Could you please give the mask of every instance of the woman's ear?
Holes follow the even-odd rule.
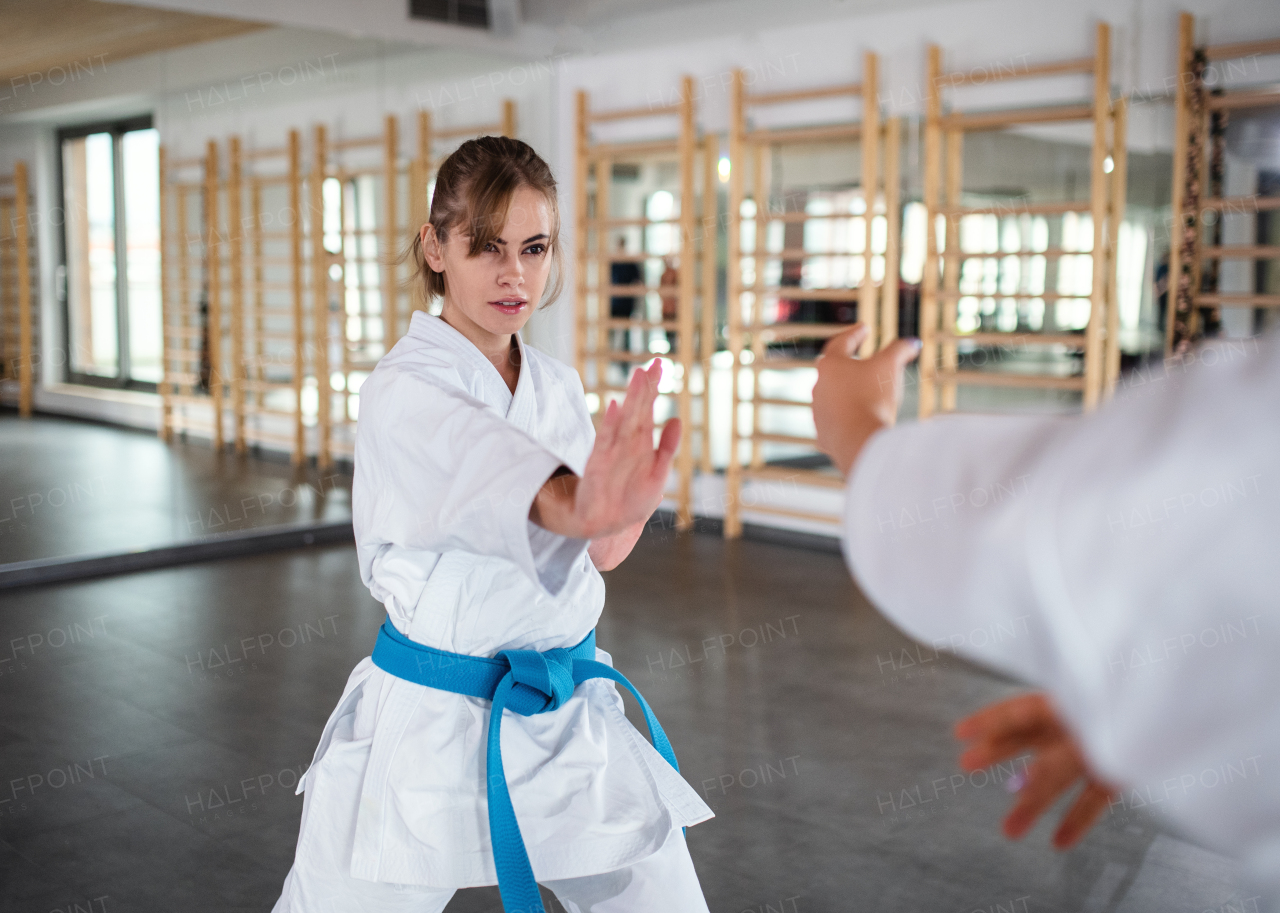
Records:
[[[420,230],[421,246],[426,263],[434,272],[444,273],[444,266],[443,247],[432,223],[425,223]]]

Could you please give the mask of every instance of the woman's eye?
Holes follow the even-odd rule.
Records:
[[[525,253],[529,254],[540,255],[545,252],[545,245],[537,244],[525,249]]]
[[[484,252],[498,252],[497,246],[491,242],[485,245]]]

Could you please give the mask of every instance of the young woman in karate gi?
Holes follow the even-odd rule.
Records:
[[[362,386],[353,493],[353,516],[361,578],[387,610],[390,626],[412,641],[452,653],[489,657],[508,649],[548,650],[578,644],[595,626],[605,599],[601,574],[625,559],[660,498],[681,429],[673,419],[654,448],[652,412],[661,366],[635,372],[623,406],[610,405],[596,434],[576,371],[526,345],[518,335],[536,307],[559,293],[559,220],[554,179],[546,163],[525,143],[498,136],[465,142],[440,168],[429,217],[412,250],[429,295],[444,298],[440,318],[416,310],[406,335],[386,354]],[[497,883],[486,800],[486,738],[491,702],[396,678],[366,658],[354,670],[299,789],[305,796],[297,854],[274,911],[441,911],[457,888]],[[573,913],[707,911],[681,829],[713,817],[703,800],[626,719],[613,682],[583,681],[560,708],[533,716],[503,713],[501,740],[505,778],[534,875]]]

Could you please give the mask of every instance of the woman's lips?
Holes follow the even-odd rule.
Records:
[[[488,303],[504,314],[513,315],[517,314],[527,305],[527,301],[521,300],[496,300]]]

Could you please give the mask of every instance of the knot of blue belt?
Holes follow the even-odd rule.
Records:
[[[487,795],[491,841],[503,907],[510,913],[545,913],[509,794],[501,754],[501,726],[504,709],[525,716],[558,710],[572,695],[577,685],[594,678],[606,678],[626,687],[641,705],[655,749],[678,771],[678,765],[672,746],[647,702],[625,676],[607,664],[596,661],[595,630],[575,646],[542,652],[530,650],[504,650],[491,659],[439,650],[408,639],[388,621],[382,624],[372,656],[373,662],[389,674],[424,686],[492,701],[487,743]]]

